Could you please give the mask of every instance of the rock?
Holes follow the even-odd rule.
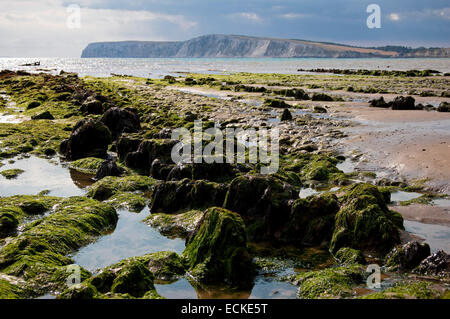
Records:
[[[437,109],[438,112],[450,112],[450,103],[445,102],[441,102],[438,108]]]
[[[395,247],[385,258],[385,267],[390,271],[399,271],[411,270],[416,267],[426,258],[430,255],[430,248],[428,244],[424,243],[422,244],[416,241],[412,241],[407,243],[402,246]]]
[[[409,96],[405,97],[401,96],[397,96],[393,101],[389,103],[389,105],[392,109],[393,110],[415,110],[415,100],[413,97]]]
[[[105,112],[101,118],[100,121],[108,127],[112,135],[113,140],[117,140],[119,136],[125,133],[134,133],[140,131],[140,120],[135,109],[129,108],[124,109],[116,107],[112,107]]]
[[[186,241],[186,247],[183,254],[186,257],[190,273],[200,282],[206,284],[226,284],[234,287],[245,288],[251,287],[253,277],[251,257],[248,252],[247,247],[245,226],[241,217],[237,214],[222,208],[213,207],[206,210],[203,218],[199,223],[196,229]]]
[[[344,264],[365,264],[366,262],[365,258],[362,252],[359,250],[354,249],[346,247],[343,247],[336,252],[335,257],[338,262]]]
[[[100,101],[91,96],[89,96],[83,103],[80,108],[80,112],[88,114],[102,114],[103,112],[103,103]]]
[[[229,186],[223,207],[241,215],[247,226],[249,238],[253,240],[268,238],[279,237],[281,228],[285,226],[290,217],[291,213],[290,201],[298,197],[292,186],[273,177],[261,175],[246,175],[235,178]]]
[[[31,117],[32,120],[39,120],[43,119],[48,120],[53,120],[54,118],[54,116],[48,111],[44,111],[44,112],[37,114],[36,114],[32,116]]]
[[[2,209],[1,211],[0,209],[0,238],[4,238],[15,232],[19,224],[19,220],[12,213]]]
[[[26,108],[27,110],[39,107],[41,104],[41,103],[37,101],[33,101],[29,103]]]
[[[383,97],[378,98],[380,99],[374,99],[370,101],[370,107],[387,108],[389,108],[389,104],[385,102],[385,101]]]
[[[142,141],[142,139],[134,137],[129,136],[125,134],[125,135],[120,136],[119,140],[117,142],[117,151],[120,161],[125,161],[126,156],[131,152],[137,151],[137,150],[139,146]]]
[[[329,242],[333,231],[335,215],[339,210],[339,204],[335,195],[327,194],[323,194],[318,196],[313,196],[303,199],[297,199],[292,205],[291,213],[288,225],[282,234],[283,241],[305,245],[319,245],[323,242]]]
[[[171,214],[197,208],[203,208],[213,206],[222,206],[226,192],[226,185],[201,180],[195,181],[184,179],[180,181],[171,181],[160,183],[155,187],[151,203],[150,210],[153,213],[166,213]]]
[[[327,112],[326,108],[319,106],[314,106],[313,111],[313,113],[327,113]]]
[[[56,297],[58,298],[56,299],[69,299],[86,300],[93,299],[96,297],[98,293],[94,286],[93,286],[89,284],[82,283],[82,284],[72,286],[72,287],[64,291]]]
[[[96,174],[95,179],[99,180],[100,179],[107,176],[121,176],[125,173],[125,169],[118,167],[116,161],[108,160],[104,161],[103,161],[100,167],[97,171]]]
[[[18,206],[21,209],[27,214],[30,215],[34,215],[41,214],[49,210],[47,205],[44,202],[36,200],[29,200],[21,202]]]
[[[173,164],[171,157],[172,148],[179,142],[175,140],[165,139],[144,139],[139,145],[136,151],[129,152],[125,155],[120,153],[121,149],[119,146],[119,156],[125,158],[125,162],[126,166],[135,169],[141,170],[147,174],[150,172],[151,165],[155,159],[159,159],[161,163],[169,163]]]
[[[431,275],[438,275],[444,273],[450,274],[450,255],[441,250],[434,253],[430,256],[423,260],[415,270],[415,272],[422,274]]]
[[[131,261],[124,265],[120,270],[114,269],[114,273],[115,277],[112,283],[111,288],[111,292],[116,293],[127,293],[135,297],[142,297],[146,292],[150,290],[154,290],[153,282],[154,276],[150,270],[142,263],[137,261]]]
[[[290,113],[289,109],[285,108],[280,118],[281,121],[289,121],[293,119],[291,112]]]
[[[334,253],[343,247],[372,251],[382,254],[386,253],[400,242],[400,235],[399,230],[403,228],[403,219],[400,214],[389,210],[386,204],[386,199],[376,186],[369,184],[356,184],[351,187],[343,197],[341,201],[343,204],[335,219],[335,226],[332,239],[330,245],[330,251]]]
[[[168,180],[180,180],[184,178],[187,178],[195,180],[205,180],[217,182],[223,182],[232,180],[238,172],[236,168],[230,164],[226,163],[220,163],[212,162],[214,163],[209,163],[201,162],[203,163],[180,164],[173,166],[169,173],[167,177]]]
[[[69,160],[75,160],[86,157],[91,157],[106,158],[108,146],[111,141],[111,134],[108,128],[100,122],[92,119],[83,119],[76,124],[69,139],[62,141],[60,148],[60,152]]]
[[[333,101],[333,98],[330,96],[326,94],[322,93],[314,93],[311,99],[313,101],[329,101],[329,102]]]
[[[175,253],[168,251],[163,252],[159,252],[147,255],[145,259],[148,260],[147,266],[150,271],[154,274],[157,279],[166,281],[170,281],[184,275],[186,272],[185,260]]]
[[[266,99],[265,101],[265,105],[269,107],[276,108],[281,108],[286,109],[284,108],[289,108],[290,106],[289,104],[281,100]]]

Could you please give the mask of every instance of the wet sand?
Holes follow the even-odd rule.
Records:
[[[436,224],[445,226],[450,227],[450,207],[441,207],[433,206],[418,204],[413,204],[408,206],[391,206],[390,208],[398,212],[402,215],[404,219],[412,221],[416,221],[421,223],[430,224]]]
[[[450,194],[450,113],[442,113],[431,111],[399,111],[371,108],[364,106],[341,106],[337,114],[345,114],[354,118],[357,125],[346,130],[350,137],[342,141],[347,148],[357,148],[369,158],[371,162],[383,168],[392,170],[409,180],[427,179],[425,186],[430,190],[442,193]]]

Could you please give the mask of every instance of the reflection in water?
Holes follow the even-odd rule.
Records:
[[[118,210],[119,220],[113,233],[104,236],[95,242],[79,250],[73,257],[75,263],[91,271],[97,270],[118,262],[123,259],[131,257],[138,256],[160,251],[173,251],[179,253],[183,251],[185,246],[184,240],[180,239],[170,239],[162,235],[155,229],[142,222],[150,213],[147,206],[142,212],[138,214],[130,212],[126,210]]]
[[[22,159],[14,158],[15,162],[11,163],[7,162],[0,170],[13,169],[21,169],[25,171],[16,178],[8,180],[0,176],[0,196],[27,195],[34,195],[44,190],[50,190],[49,195],[62,197],[77,196],[83,195],[85,192],[84,188],[94,182],[89,179],[93,176],[81,173],[72,173],[57,160],[50,161],[36,156]]]
[[[443,250],[448,253],[450,253],[450,227],[439,225],[426,224],[414,221],[404,220],[404,224],[406,231],[425,239],[426,243],[430,245],[432,252],[439,250]]]
[[[407,201],[418,198],[423,195],[422,194],[414,192],[397,191],[391,193],[391,201],[394,202]]]
[[[159,283],[154,286],[160,295],[170,299],[175,299],[179,298],[188,299],[269,299],[291,299],[296,298],[298,287],[288,283],[280,281],[276,278],[270,277],[266,277],[262,275],[258,275],[255,279],[254,285],[250,290],[244,291],[229,290],[223,287],[215,286],[200,286],[195,281],[182,278],[175,282],[167,284]]]

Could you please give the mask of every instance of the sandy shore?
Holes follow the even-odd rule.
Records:
[[[392,209],[402,214],[403,218],[407,220],[415,221],[427,224],[436,224],[445,226],[450,227],[450,207],[439,207],[426,205],[416,204],[406,206],[395,206],[389,207]]]
[[[450,113],[442,113],[430,111],[397,111],[373,108],[365,106],[340,106],[337,114],[353,117],[357,125],[346,130],[350,137],[342,142],[349,148],[356,148],[369,157],[373,163],[383,168],[390,169],[409,180],[427,179],[426,186],[431,190],[443,193],[450,194]]]

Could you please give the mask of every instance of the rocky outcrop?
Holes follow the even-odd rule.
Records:
[[[251,258],[248,252],[247,247],[245,226],[241,217],[236,213],[217,207],[213,207],[206,210],[202,219],[199,223],[196,229],[186,241],[186,247],[183,255],[188,259],[189,272],[200,282],[206,284],[221,284],[225,283],[233,287],[246,288],[250,287],[252,283],[252,265]]]
[[[450,255],[441,250],[440,250],[422,261],[415,271],[421,274],[432,275],[446,274],[449,275],[450,273]]]
[[[140,131],[140,120],[136,110],[132,108],[124,108],[112,107],[105,112],[101,118],[100,121],[109,128],[110,131],[114,140],[117,140],[118,137],[124,133],[134,133]]]
[[[290,202],[298,196],[292,186],[273,177],[258,175],[246,175],[235,178],[229,186],[225,201],[223,207],[241,215],[247,226],[250,238],[256,240],[266,238],[280,237],[280,232],[290,218],[291,211]]]
[[[108,128],[100,122],[92,119],[83,119],[76,124],[69,138],[61,142],[60,151],[68,160],[76,160],[82,158],[89,157],[106,158],[108,145],[111,143],[111,134]]]
[[[377,187],[370,184],[356,184],[350,188],[346,195],[342,199],[342,205],[335,219],[335,225],[332,239],[330,245],[330,251],[334,253],[343,247],[347,247],[364,250],[373,251],[383,255],[400,242],[400,235],[399,230],[403,228],[403,220],[400,214],[389,210],[386,204],[386,197],[379,191]]]
[[[399,271],[411,270],[418,266],[422,261],[430,255],[430,248],[428,244],[424,243],[423,244],[416,241],[405,243],[403,246],[395,247],[386,257],[385,267],[390,271],[394,271],[401,270]]]

